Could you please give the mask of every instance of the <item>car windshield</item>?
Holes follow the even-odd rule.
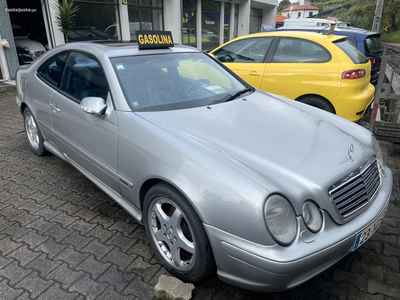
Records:
[[[237,96],[253,91],[233,75],[204,53],[173,53],[169,54],[144,55],[110,58],[125,96],[132,111],[150,111],[182,109],[209,105],[233,99]]]
[[[367,37],[364,42],[365,43],[366,53],[368,55],[374,56],[379,55],[381,55],[383,52],[383,46],[379,37],[377,36],[370,36],[372,37]]]
[[[363,64],[368,62],[368,58],[354,45],[346,39],[344,40],[340,40],[333,43],[340,48],[344,53],[346,53],[348,57],[352,60],[354,64]]]
[[[14,37],[27,37],[27,35],[23,29],[21,28],[13,28],[12,31],[13,29],[13,33]]]

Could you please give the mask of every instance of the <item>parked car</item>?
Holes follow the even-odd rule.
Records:
[[[218,35],[217,35],[211,31],[204,29],[202,29],[202,38],[205,39],[212,41],[219,41],[219,39]]]
[[[291,32],[281,31],[272,31],[243,36],[230,41],[210,52],[219,60],[256,88],[308,104],[338,115],[352,121],[356,121],[361,118],[372,101],[375,89],[369,82],[371,65],[367,58],[351,43],[346,38],[335,35],[325,35],[316,33],[295,31]]]
[[[18,25],[12,23],[12,28],[19,62],[20,65],[27,63],[30,63],[37,58],[43,54],[46,50],[45,46],[38,42],[29,38],[25,31]]]
[[[151,22],[129,22],[130,38],[131,41],[136,41],[137,39],[136,35],[136,31],[141,31],[139,30],[148,31],[153,31],[153,23]],[[119,30],[119,25],[117,24],[112,24],[106,28],[104,32],[110,35],[115,36],[116,40],[120,35]]]
[[[329,19],[308,18],[300,18],[292,19],[294,18],[284,19],[284,27],[293,27],[291,26],[300,27],[321,27],[330,27],[331,24],[335,24],[339,27],[345,27],[350,26],[350,23],[346,22],[327,20]]]
[[[383,163],[380,147],[371,132],[358,125],[314,107],[255,89],[212,57],[200,50],[182,45],[173,47],[168,36],[150,34],[144,38],[139,34],[138,40],[154,49],[138,49],[137,43],[102,42],[70,43],[52,49],[31,65],[20,67],[17,73],[17,103],[22,114],[29,144],[35,154],[41,156],[49,151],[72,165],[112,198],[143,225],[156,256],[169,272],[185,281],[193,282],[204,279],[216,269],[221,280],[244,288],[265,291],[284,290],[298,285],[313,277],[362,245],[377,229],[386,211],[393,184],[392,173]]]
[[[334,28],[333,34],[343,36],[347,36],[349,41],[353,43],[360,51],[370,59],[372,67],[371,70],[371,83],[376,85],[379,75],[381,62],[381,58],[383,54],[383,46],[379,36],[382,35],[378,32],[374,32],[355,27],[345,26],[341,22]],[[319,27],[284,26],[276,30],[283,31],[306,31],[317,32],[326,34],[330,31],[330,26],[328,26],[323,29]]]
[[[118,38],[96,29],[95,27],[89,26],[83,26],[79,27],[75,27],[68,32],[68,41],[71,42],[81,41],[100,40],[117,40]]]

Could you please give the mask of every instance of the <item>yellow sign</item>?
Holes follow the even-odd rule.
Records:
[[[127,0],[121,0],[123,5],[127,5]]]
[[[384,27],[384,31],[387,32],[388,31],[388,27],[386,27],[388,26]]]
[[[138,40],[139,49],[165,48],[172,47],[174,46],[172,35],[170,31],[136,31],[137,40]]]

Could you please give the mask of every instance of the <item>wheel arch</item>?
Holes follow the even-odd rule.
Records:
[[[169,184],[171,184],[170,183],[158,178],[152,178],[147,180],[141,185],[139,193],[140,209],[143,210],[144,201],[147,193],[152,187],[161,182],[165,182]]]
[[[29,106],[24,102],[22,102],[20,108],[20,112],[22,116],[24,113],[25,108]]]
[[[175,184],[167,180],[159,178],[149,178],[141,185],[139,193],[140,207],[141,210],[143,210],[144,202],[146,196],[149,190],[154,186],[160,183],[164,183],[177,190],[187,201],[194,210],[202,222],[204,221],[199,213],[199,212],[193,204],[189,197],[188,196],[184,191]]]
[[[336,114],[336,110],[334,106],[329,100],[322,96],[317,94],[306,94],[301,96],[300,96],[295,99],[297,101],[302,102],[302,100],[307,98],[308,97],[313,97],[318,98],[322,100],[332,107],[334,114]]]

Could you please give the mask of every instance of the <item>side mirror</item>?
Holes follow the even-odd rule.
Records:
[[[80,105],[81,109],[85,112],[92,115],[97,116],[105,115],[104,114],[107,108],[107,106],[103,98],[97,97],[86,97],[81,100]]]

